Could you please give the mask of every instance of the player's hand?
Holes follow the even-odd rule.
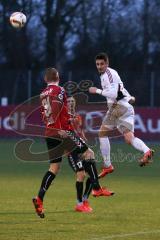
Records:
[[[66,131],[64,130],[59,130],[58,133],[59,134],[61,138],[67,138],[68,136]]]
[[[134,96],[131,96],[130,100],[128,102],[133,105],[134,104],[136,99],[135,98]]]
[[[89,89],[89,93],[93,94],[97,94],[96,93],[97,88],[95,87],[90,87]]]

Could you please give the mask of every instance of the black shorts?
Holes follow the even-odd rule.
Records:
[[[75,172],[83,171],[84,169],[83,165],[83,161],[77,156],[75,156],[71,154],[69,154],[68,157],[68,162],[70,166],[73,170]]]
[[[53,137],[46,138],[47,145],[50,162],[51,163],[61,162],[62,160],[62,156],[63,156],[65,152],[67,152],[71,155],[75,162],[78,162],[78,159],[80,159],[80,155],[84,153],[88,148],[88,147],[84,141],[72,131],[67,131],[68,137],[69,138],[61,139],[57,139]]]
[[[61,141],[57,139],[53,138],[48,138],[50,137],[46,138],[46,142],[48,150],[49,159],[50,163],[54,163],[61,162],[62,160],[62,155],[58,154],[55,153],[55,148],[59,146],[61,143]]]
[[[82,139],[73,132],[68,132],[68,134],[72,140],[73,141],[74,141],[76,146],[73,150],[68,156],[68,160],[69,164],[74,171],[76,172],[84,170],[83,164],[83,160],[81,158],[81,154],[83,154],[88,148],[87,144],[85,143],[83,139]]]
[[[88,148],[88,147],[84,140],[77,135],[74,131],[67,131],[68,136],[70,140],[74,143],[75,147],[74,148],[71,152],[71,153],[78,154],[83,154]]]

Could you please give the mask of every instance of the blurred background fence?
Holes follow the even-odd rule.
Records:
[[[154,111],[154,108],[159,108],[160,103],[159,91],[160,85],[160,1],[158,0],[99,0],[37,0],[0,0],[0,101],[1,105],[17,105],[33,96],[38,95],[44,86],[43,77],[45,67],[54,66],[59,70],[63,87],[71,83],[75,86],[82,85],[79,83],[86,81],[100,87],[99,77],[96,70],[94,58],[97,53],[103,51],[108,53],[111,67],[117,70],[128,91],[136,98],[136,107],[146,107],[143,118],[147,120],[150,115],[154,126],[159,126],[159,114],[158,110]],[[9,16],[15,11],[22,11],[27,17],[27,22],[24,28],[16,30],[9,24]],[[104,98],[99,96],[89,96],[89,101],[104,101]],[[73,94],[82,90],[79,87],[74,89]],[[0,113],[1,120],[5,109],[1,108]],[[153,130],[158,133],[157,127]],[[148,111],[148,106],[153,112]]]
[[[18,104],[26,100],[31,97],[39,94],[45,85],[43,80],[44,70],[15,70],[5,69],[0,71],[0,79],[1,85],[0,98],[8,98],[8,105]],[[120,76],[130,94],[136,97],[136,106],[156,107],[160,106],[160,99],[159,95],[160,83],[160,71],[148,71],[145,79],[141,72],[127,71],[119,72]],[[61,85],[65,87],[71,82],[78,86],[82,82],[88,82],[88,79],[94,86],[100,87],[100,80],[98,75],[95,70],[84,70],[82,71],[66,71],[61,73]],[[96,95],[95,96],[89,95],[86,88],[84,93],[88,94],[91,101],[104,101],[105,99]],[[73,93],[80,92],[81,89],[77,88],[70,92]]]

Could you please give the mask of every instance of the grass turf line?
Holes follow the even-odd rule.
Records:
[[[54,184],[50,188],[45,199],[46,219],[37,218],[32,205],[31,198],[36,195],[43,175],[48,167],[48,163],[25,163],[16,159],[13,154],[14,141],[0,142],[0,143],[1,158],[0,163],[0,190],[1,194],[0,217],[0,239],[7,240],[19,240],[28,239],[33,240],[38,239],[57,240],[70,239],[77,240],[81,239],[86,240],[93,240],[102,238],[104,240],[114,236],[118,239],[118,236],[125,236],[124,240],[133,240],[138,238],[140,240],[160,240],[160,235],[159,230],[160,214],[159,202],[160,196],[160,190],[159,171],[160,167],[158,149],[158,145],[151,146],[158,152],[155,155],[153,164],[144,168],[140,168],[136,162],[129,162],[125,159],[114,163],[116,170],[114,173],[101,180],[101,184],[106,186],[117,193],[115,196],[108,198],[96,198],[90,197],[90,203],[94,210],[92,214],[75,213],[73,210],[75,203],[75,195],[74,182],[75,178],[65,159],[60,173],[57,177]],[[123,154],[136,154],[137,152],[132,150],[132,148],[123,144],[114,144],[112,148],[112,152],[116,152],[119,148]],[[40,150],[44,147],[42,143],[37,142],[35,149]],[[135,235],[139,232],[149,232],[144,234]]]

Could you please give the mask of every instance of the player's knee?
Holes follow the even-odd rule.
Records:
[[[85,175],[85,171],[78,171],[76,175],[77,179],[77,181],[82,182],[84,181]]]
[[[90,177],[90,173],[94,170],[92,169],[91,169],[94,165],[95,167],[95,159],[87,159],[83,161],[83,165],[85,172],[89,174]]]
[[[125,137],[125,142],[130,145],[131,143],[130,139],[126,138]]]
[[[103,133],[104,132],[100,131],[98,133],[99,138],[102,138],[103,137]]]
[[[50,166],[49,171],[55,174],[56,175],[59,171],[60,167],[60,163],[54,163],[50,164]]]
[[[128,144],[131,144],[134,136],[132,135],[134,134],[126,134],[128,135],[124,135],[125,142]]]
[[[89,147],[84,154],[83,152],[83,156],[84,160],[92,159],[96,158],[95,157],[94,153]]]
[[[102,131],[101,129],[98,133],[99,138],[107,137],[107,131],[106,131],[102,129]]]
[[[103,125],[102,125],[98,133],[99,138],[106,137],[108,136],[108,133],[109,129],[107,128]]]

